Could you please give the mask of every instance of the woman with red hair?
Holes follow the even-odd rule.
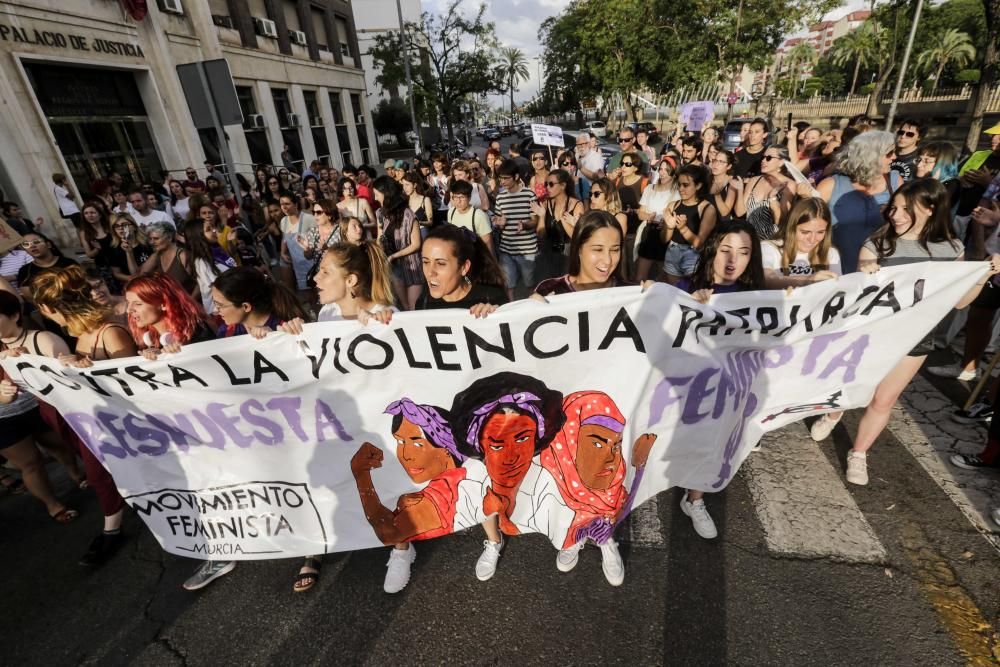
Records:
[[[125,294],[129,328],[144,357],[155,359],[159,352],[176,352],[184,345],[213,340],[215,336],[202,308],[176,280],[165,274],[158,273],[134,278],[126,285]]]

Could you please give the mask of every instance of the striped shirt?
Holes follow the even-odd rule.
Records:
[[[506,225],[501,231],[499,245],[499,250],[510,255],[529,255],[538,253],[538,242],[535,227],[531,220],[531,204],[538,200],[535,194],[530,188],[522,187],[516,192],[504,190],[497,195],[494,210],[495,214],[506,216]],[[517,231],[518,223],[522,223],[522,231]]]

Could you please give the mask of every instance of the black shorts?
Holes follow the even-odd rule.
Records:
[[[0,420],[0,450],[14,445],[40,432],[51,430],[41,417],[40,411],[37,406],[21,414]]]
[[[1000,309],[1000,287],[995,286],[990,279],[983,287],[979,294],[970,305],[972,307],[993,310]]]
[[[661,263],[664,261],[666,252],[668,247],[668,243],[663,242],[661,236],[661,228],[660,223],[654,224],[648,221],[643,231],[643,237],[639,243],[638,252],[638,256],[644,259],[651,260]]]

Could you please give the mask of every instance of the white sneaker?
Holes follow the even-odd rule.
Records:
[[[1000,528],[1000,508],[994,508],[991,512],[991,517],[995,524]]]
[[[932,374],[940,377],[953,378],[962,381],[970,381],[978,378],[978,368],[973,368],[972,370],[968,370],[964,367],[958,364],[948,364],[950,365],[928,367],[927,371]]]
[[[870,482],[867,470],[867,457],[866,453],[860,452],[849,451],[847,455],[847,461],[846,480],[850,483],[858,485],[866,485]]]
[[[414,547],[411,543],[408,549],[404,550],[393,548],[391,551],[389,560],[387,564],[387,571],[384,582],[384,592],[392,594],[402,591],[406,586],[410,578],[410,573],[411,565],[414,561],[416,556]]]
[[[613,539],[609,538],[604,544],[600,545],[602,556],[602,568],[608,582],[613,586],[619,586],[624,582],[625,572],[623,562],[619,552],[617,544]]]
[[[481,581],[487,581],[495,574],[497,563],[504,544],[502,534],[500,543],[495,543],[488,540],[484,540],[484,549],[476,564],[475,570],[477,578]]]
[[[579,554],[586,542],[586,538],[566,549],[557,551],[557,569],[562,572],[569,572],[577,565],[579,558]]]
[[[198,567],[191,577],[184,582],[183,587],[185,590],[192,591],[200,589],[206,586],[216,579],[232,571],[236,565],[236,561],[206,561]]]
[[[713,520],[708,512],[703,499],[698,499],[692,502],[688,502],[688,493],[685,492],[680,505],[681,509],[685,515],[691,518],[695,532],[701,537],[705,539],[712,539],[716,538],[718,534],[717,529]]]
[[[828,438],[834,428],[840,420],[840,417],[833,418],[828,414],[824,414],[811,425],[810,430],[810,436],[814,441],[819,442]]]

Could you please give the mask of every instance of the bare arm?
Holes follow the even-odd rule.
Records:
[[[835,184],[833,178],[826,178],[819,183],[816,187],[820,197],[826,202],[829,203],[831,199]]]
[[[716,212],[714,207],[706,203],[702,213],[699,229],[697,236],[690,241],[693,248],[701,248],[715,227],[716,221]],[[689,236],[685,234],[686,240]],[[687,229],[685,224],[684,230]]]

